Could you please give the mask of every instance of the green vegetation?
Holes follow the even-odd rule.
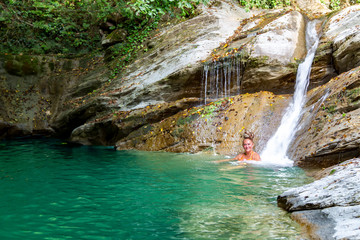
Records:
[[[193,12],[197,4],[208,1],[206,0],[182,0],[178,1],[168,0],[117,0],[37,0],[28,0],[24,1],[16,0],[5,0],[0,3],[0,38],[2,43],[0,46],[0,52],[17,54],[21,53],[32,54],[78,54],[87,53],[99,48],[101,38],[99,31],[103,24],[109,32],[118,29],[123,29],[128,33],[125,42],[124,46],[118,48],[118,53],[124,55],[133,52],[134,46],[138,46],[148,35],[150,30],[155,28],[160,17],[168,13],[170,17],[181,16],[190,16]]]
[[[240,5],[244,6],[247,10],[254,8],[272,9],[274,8],[288,6],[290,5],[290,0],[239,0]]]

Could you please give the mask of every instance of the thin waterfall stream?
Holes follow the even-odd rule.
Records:
[[[241,54],[238,54],[233,57],[227,57],[220,60],[209,63],[204,65],[202,84],[202,98],[205,104],[211,99],[216,99],[224,97],[230,97],[231,95],[240,94],[241,82],[242,71],[244,63]]]
[[[302,110],[305,103],[307,90],[309,83],[311,68],[312,64],[319,41],[319,37],[316,28],[317,20],[307,22],[306,33],[306,44],[308,51],[305,60],[299,66],[297,72],[295,90],[292,101],[284,114],[279,127],[275,133],[268,142],[261,154],[262,162],[279,165],[289,166],[293,166],[293,161],[288,158],[287,153],[289,146],[296,133],[297,126],[302,115]]]

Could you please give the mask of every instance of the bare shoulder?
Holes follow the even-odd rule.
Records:
[[[259,154],[255,152],[253,154],[253,160],[257,161],[261,161],[261,158]]]

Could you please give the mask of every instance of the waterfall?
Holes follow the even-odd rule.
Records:
[[[299,66],[297,72],[295,90],[291,104],[288,107],[282,119],[279,127],[276,132],[268,142],[264,149],[261,153],[261,157],[264,163],[276,164],[277,165],[292,166],[293,162],[286,156],[288,148],[296,132],[298,123],[299,123],[302,113],[302,109],[305,103],[307,89],[309,82],[312,62],[318,45],[319,39],[316,29],[316,21],[309,21],[306,28],[306,44],[308,51],[305,60]]]
[[[230,97],[231,95],[240,94],[241,80],[242,71],[244,62],[242,60],[242,54],[238,54],[233,56],[220,59],[220,60],[205,64],[204,67],[202,81],[202,97],[206,105],[208,99],[212,100],[224,97]]]

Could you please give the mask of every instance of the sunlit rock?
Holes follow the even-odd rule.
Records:
[[[323,86],[311,90],[308,94],[308,101],[304,116],[299,124],[300,128],[290,150],[290,154],[299,166],[308,167],[327,167],[360,155],[360,117],[360,67],[357,67],[332,79],[332,80]]]
[[[284,109],[288,104],[288,96],[277,96],[269,92],[260,92],[255,94],[246,94],[229,98],[221,99],[202,106],[196,107],[182,111],[157,123],[148,124],[131,133],[125,138],[119,140],[116,144],[117,149],[133,149],[157,151],[162,150],[174,152],[198,152],[202,151],[214,153],[227,154],[236,154],[242,151],[242,140],[243,134],[246,129],[255,132],[256,151],[260,151],[279,125],[280,117]]]
[[[358,23],[360,22],[360,9],[359,5],[354,5],[356,6],[349,7],[331,15],[329,19],[324,19],[323,33],[317,51],[312,68],[310,87],[318,86],[327,82],[331,78],[338,74],[349,70],[360,65],[360,42],[359,38],[360,26]]]
[[[139,55],[138,59],[124,70],[119,78],[114,78],[112,85],[108,88],[109,92],[122,88],[122,92],[115,92],[110,94],[119,98],[117,102],[120,107],[124,110],[128,110],[166,101],[174,101],[186,97],[199,97],[201,89],[201,78],[203,66],[201,61],[210,55],[212,50],[217,47],[229,37],[239,25],[242,19],[250,17],[250,13],[245,12],[242,8],[226,1],[221,1],[214,7],[204,7],[202,14],[186,21],[160,29],[158,34],[146,43],[148,51]]]
[[[324,173],[323,178],[310,184],[288,190],[278,197],[278,205],[288,211],[292,212],[291,217],[302,225],[308,235],[312,239],[360,239],[360,233],[359,227],[360,223],[360,204],[358,183],[360,180],[360,159],[356,158],[345,162],[337,166],[329,168]]]
[[[297,7],[309,17],[312,18],[316,18],[327,14],[331,12],[331,11],[325,3],[330,1],[327,0],[297,0],[292,2]]]
[[[340,73],[347,71],[351,69],[360,65],[360,24],[359,26],[360,18],[360,5],[355,5],[350,7],[349,7],[342,10],[338,13],[330,18],[325,28],[324,34],[324,38],[332,42],[333,50],[333,56],[336,70]]]
[[[282,64],[287,64],[294,61],[294,58],[300,58],[304,57],[306,53],[305,40],[305,24],[303,16],[298,11],[293,11],[280,17],[263,27],[261,32],[255,36],[251,43],[245,46],[245,49],[250,52],[250,57],[267,57],[269,62],[273,61],[277,61]]]
[[[249,63],[246,67],[242,81],[242,88],[247,91],[256,91],[256,89],[260,89],[278,92],[292,91],[296,74],[295,69],[292,64],[296,63],[296,59],[301,59],[306,56],[305,35],[305,22],[303,17],[299,12],[293,11],[278,18],[265,26],[249,43],[244,46],[244,49],[249,52]]]
[[[241,74],[241,88],[243,92],[254,92],[260,90],[265,90],[280,93],[292,92],[296,75],[296,68],[299,60],[303,59],[306,55],[305,36],[305,21],[303,15],[296,11],[275,10],[253,16],[252,18],[242,21],[239,27],[229,39],[212,53],[212,61],[217,61],[222,59],[236,56],[240,54],[243,55],[244,67]]]

